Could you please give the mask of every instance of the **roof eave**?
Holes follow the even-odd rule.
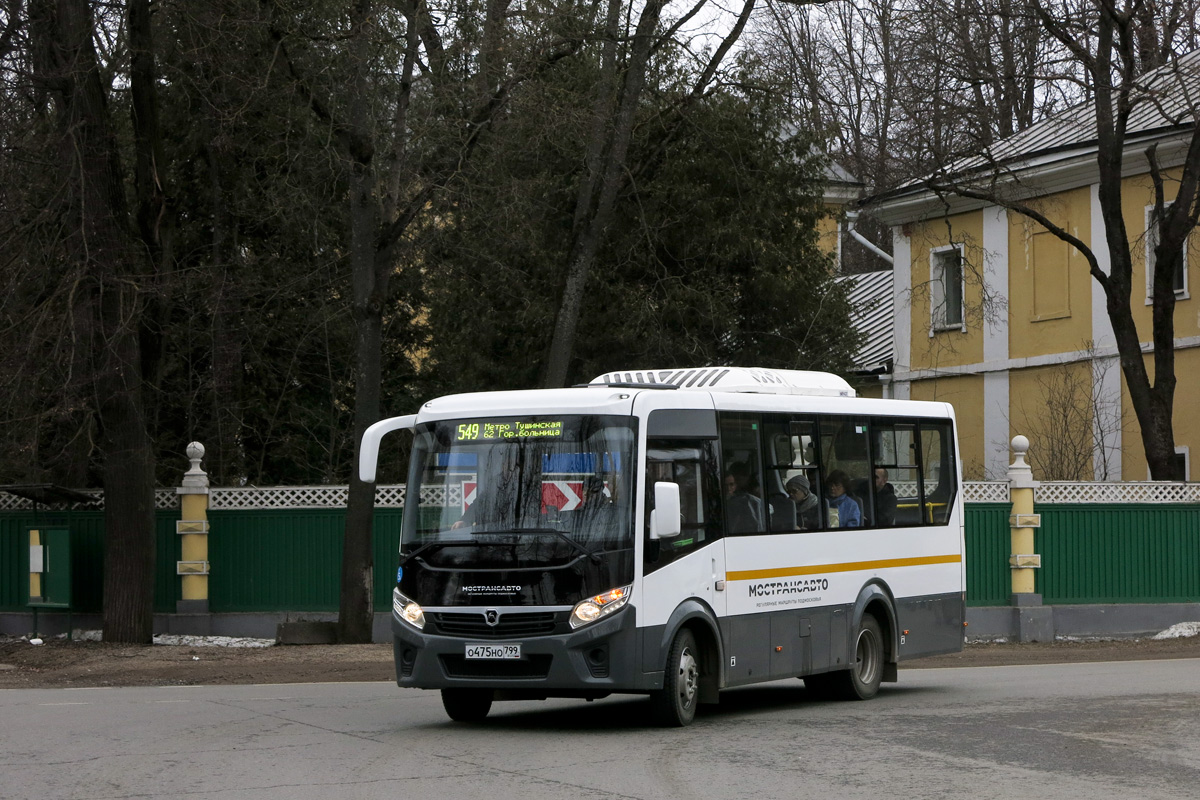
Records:
[[[1069,149],[1058,149],[1032,154],[1014,163],[994,166],[990,172],[976,171],[975,188],[1002,187],[1011,200],[1047,195],[1095,183],[1098,179],[1097,146],[1094,141]],[[929,178],[918,184],[913,184],[862,200],[862,205],[872,207],[874,216],[885,224],[892,226],[977,210],[997,203],[948,193],[940,194],[928,188]],[[1149,164],[1146,152],[1150,144],[1157,144],[1160,167],[1167,169],[1183,164],[1193,126],[1176,126],[1127,137],[1125,145],[1122,174],[1127,177],[1148,172]]]

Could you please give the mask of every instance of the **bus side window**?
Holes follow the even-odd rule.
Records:
[[[816,438],[813,423],[792,421],[789,416],[764,416],[763,425],[765,452],[764,484],[770,532],[786,532],[818,530],[822,527],[819,477],[815,462],[814,443]]]
[[[786,493],[785,484],[793,457],[791,438],[788,432],[788,421],[786,417],[764,416],[762,423],[765,461],[763,492],[768,529],[773,532],[792,532],[797,530],[796,508]]]
[[[766,531],[767,511],[763,496],[759,431],[759,418],[757,414],[721,414],[719,421],[723,467],[722,481],[724,500],[725,531],[730,535],[759,533]]]
[[[924,518],[925,523],[942,525],[947,523],[957,490],[956,481],[957,468],[955,461],[952,431],[950,422],[921,421],[920,426],[923,470]]]
[[[680,536],[671,539],[647,540],[645,554],[645,572],[650,572],[720,537],[720,509],[714,440],[653,440],[648,441],[646,484],[646,511],[645,530],[649,532],[649,514],[653,509],[653,487],[656,482],[673,482],[679,486],[682,521]]]
[[[813,420],[793,420],[789,424],[792,452],[791,467],[784,472],[783,479],[785,491],[796,506],[797,526],[800,530],[822,530],[827,528],[826,511],[823,488],[824,484],[818,451],[819,434],[817,423]]]
[[[923,524],[921,506],[916,429],[915,423],[883,421],[872,425],[872,462],[873,468],[875,524],[879,527],[913,526]]]
[[[820,456],[825,484],[825,504],[828,510],[830,528],[850,528],[873,526],[872,490],[868,452],[868,426],[866,418],[852,417],[829,417],[820,421],[821,443]]]

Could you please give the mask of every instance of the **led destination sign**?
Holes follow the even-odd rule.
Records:
[[[564,430],[563,420],[543,420],[539,421],[482,421],[457,424],[454,440],[458,442],[477,442],[500,441],[519,439],[557,439],[562,438]]]

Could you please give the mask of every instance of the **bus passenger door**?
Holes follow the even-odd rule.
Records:
[[[676,440],[654,439],[648,442],[647,465],[647,509],[651,508],[654,482],[671,481],[679,486],[681,513],[681,534],[673,539],[647,541],[645,556],[645,571],[650,581],[663,589],[663,604],[673,606],[689,597],[701,598],[719,618],[725,614],[725,594],[716,588],[725,581],[725,558],[721,540],[720,502],[715,440]],[[651,573],[661,573],[651,578]]]

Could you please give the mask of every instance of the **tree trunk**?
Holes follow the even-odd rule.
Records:
[[[343,541],[343,555],[339,612],[339,640],[345,643],[367,643],[372,639],[372,622],[374,484],[360,481],[357,468],[362,438],[366,428],[381,418],[382,348],[382,307],[375,294],[374,234],[377,228],[377,207],[372,192],[373,178],[366,166],[357,164],[351,192],[352,259],[356,345],[354,455]]]
[[[244,449],[241,443],[244,409],[244,336],[243,309],[239,294],[246,286],[236,278],[238,256],[235,230],[226,207],[221,168],[226,156],[210,143],[204,148],[208,173],[209,202],[212,209],[211,268],[214,278],[209,284],[212,306],[212,385],[209,399],[216,436],[215,448],[210,446],[208,460],[209,473],[216,485],[236,486],[248,477]],[[210,118],[208,128],[214,129]]]
[[[351,220],[351,244],[350,251],[353,291],[352,303],[356,329],[356,367],[355,378],[354,467],[351,475],[343,542],[339,620],[339,640],[344,643],[366,643],[372,640],[373,614],[373,549],[374,483],[362,483],[358,477],[357,463],[363,435],[367,427],[381,418],[382,315],[388,271],[376,271],[376,237],[379,225],[379,208],[375,195],[375,180],[367,103],[368,99],[370,0],[361,0],[354,8],[354,41],[352,45],[355,60],[354,97],[350,104]]]
[[[611,216],[627,155],[637,106],[644,83],[655,29],[666,0],[649,0],[642,9],[625,73],[617,116],[611,123],[598,117],[594,117],[590,153],[604,152],[604,157],[589,164],[589,172],[577,202],[590,213],[578,214],[566,268],[567,278],[550,346],[543,385],[547,388],[561,387],[566,384],[586,284]],[[615,70],[617,65],[613,60],[608,68]]]
[[[101,305],[102,323],[109,342],[106,362],[96,388],[100,401],[99,414],[104,454],[105,519],[105,544],[103,598],[103,639],[115,642],[148,643],[152,640],[155,544],[154,459],[143,407],[137,336],[124,319],[129,305],[137,302],[133,291],[105,287]]]
[[[45,3],[30,11],[35,36],[48,35],[51,39],[39,43],[47,57],[47,83],[56,89],[59,105],[61,162],[70,171],[69,190],[62,209],[69,228],[67,241],[91,315],[91,383],[103,454],[106,535],[103,616],[105,640],[148,644],[152,636],[154,544],[154,460],[146,425],[139,332],[144,307],[137,281],[144,268],[139,268],[118,146],[108,116],[107,102],[93,45],[94,23],[87,0],[61,0],[54,8]]]

